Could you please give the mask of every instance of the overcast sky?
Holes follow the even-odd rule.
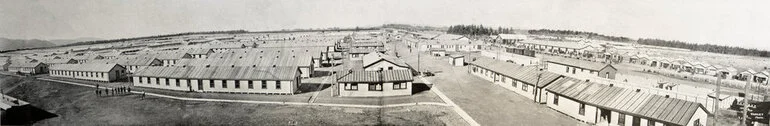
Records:
[[[750,1],[728,0],[584,0],[523,0],[519,1],[503,0],[495,1],[461,0],[452,1],[438,0],[425,1],[415,0],[362,0],[358,1],[310,0],[231,1],[227,0],[205,1],[173,0],[132,0],[118,1],[96,0],[0,0],[0,37],[26,39],[52,39],[90,37],[109,39],[197,31],[226,30],[242,29],[249,30],[276,30],[280,29],[375,26],[387,23],[397,23],[442,26],[457,24],[482,24],[490,26],[506,26],[518,28],[533,29],[547,28],[591,31],[603,34],[633,37],[673,39],[699,43],[707,43],[765,49],[770,51],[770,7],[766,7],[770,2],[764,0]]]

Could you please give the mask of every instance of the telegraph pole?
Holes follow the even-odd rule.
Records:
[[[722,77],[725,75],[720,72],[720,74],[717,74],[717,81],[716,86],[717,86],[715,94],[716,101],[714,103],[715,107],[714,109],[714,113],[715,119],[714,117],[715,123],[716,124],[718,124],[719,108],[720,97],[721,87],[721,83]]]
[[[752,75],[749,75],[748,78],[750,78],[746,80],[746,85],[744,87],[744,93],[743,108],[743,113],[742,120],[741,124],[746,125],[747,125],[746,120],[747,120],[748,106],[749,108],[748,99],[749,95],[748,93],[748,89],[753,79]]]

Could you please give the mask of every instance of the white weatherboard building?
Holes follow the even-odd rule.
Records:
[[[336,94],[343,97],[375,97],[412,95],[412,84],[413,78],[412,69],[404,62],[400,59],[377,52],[372,52],[363,56],[362,55],[362,60],[351,60],[346,63],[350,64],[345,68],[346,70],[338,72],[336,75],[337,81],[337,90]]]
[[[587,82],[573,78],[565,77],[557,80],[545,88],[551,94],[547,98],[547,106],[560,112],[579,120],[592,124],[603,124],[627,126],[651,125],[658,126],[670,125],[693,126],[701,126],[707,123],[709,113],[701,103],[694,102],[647,93],[636,90],[628,89],[590,82]]]
[[[117,80],[126,77],[126,68],[120,65],[116,64],[98,64],[91,63],[87,64],[61,64],[53,65],[49,68],[49,72],[50,76],[57,77],[61,77],[79,79],[97,81],[105,82],[109,82]]]
[[[12,62],[8,67],[8,71],[11,72],[18,72],[26,74],[37,74],[46,73],[48,68],[48,65],[43,63],[37,62],[32,63],[28,62]]]
[[[173,67],[151,66],[134,74],[132,78],[134,86],[181,91],[208,92],[248,93],[273,94],[293,94],[297,91],[300,80],[300,72],[296,66],[292,67],[285,67],[281,66],[271,67],[250,67],[236,66],[232,67],[222,66],[200,67],[191,66],[181,67]]]
[[[552,72],[574,77],[581,78],[594,77],[598,77],[610,79],[615,79],[616,74],[617,70],[613,65],[600,63],[574,59],[569,59],[563,58],[565,59],[554,59],[547,61],[547,69]]]
[[[543,103],[545,102],[545,98],[548,94],[545,92],[544,87],[562,76],[558,74],[552,73],[547,71],[543,71],[534,67],[522,66],[515,64],[481,57],[473,61],[468,61],[469,72],[486,80],[491,81],[495,84],[505,88],[525,97],[536,102]]]
[[[413,79],[411,71],[407,70],[383,70],[381,71],[351,71],[343,73],[338,73],[338,92],[339,96],[348,97],[372,97],[395,96],[403,96],[412,94],[412,83]]]

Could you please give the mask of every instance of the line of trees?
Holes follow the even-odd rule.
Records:
[[[590,39],[599,40],[611,41],[624,42],[632,42],[633,40],[629,38],[620,36],[612,36],[600,34],[592,32],[579,31],[567,30],[559,30],[543,29],[539,29],[537,30],[529,30],[528,32],[529,34],[540,35],[544,35],[562,37],[577,37]]]
[[[488,36],[489,35],[504,34],[508,34],[515,33],[515,29],[511,28],[505,28],[499,27],[495,29],[491,27],[485,27],[482,25],[452,25],[454,26],[450,26],[446,32],[450,34],[469,35],[475,36],[476,35],[484,35]]]
[[[749,49],[745,48],[728,46],[708,44],[700,44],[688,43],[680,41],[672,40],[650,39],[645,38],[641,38],[637,40],[638,44],[646,45],[659,46],[677,48],[688,49],[696,51],[702,51],[716,53],[727,54],[738,55],[751,56],[766,57],[770,57],[770,51],[761,50],[757,49]]]

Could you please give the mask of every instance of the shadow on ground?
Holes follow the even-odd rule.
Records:
[[[298,89],[298,93],[295,94],[311,93],[310,92],[320,91],[328,88],[332,85],[326,84],[301,84]]]
[[[431,86],[427,84],[423,83],[413,83],[412,94],[417,94],[425,91],[430,90]]]
[[[58,115],[51,113],[33,106],[28,104],[29,105],[15,106],[10,108],[2,113],[2,115],[3,115],[1,120],[3,125],[30,125],[38,121],[50,118],[57,117]]]

